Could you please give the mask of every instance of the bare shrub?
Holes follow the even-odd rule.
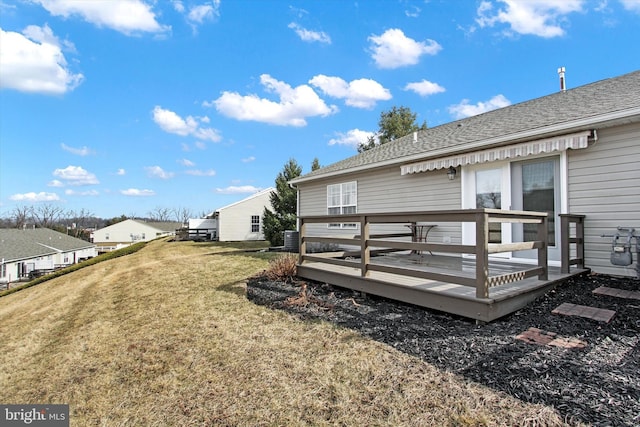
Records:
[[[291,254],[285,254],[271,261],[265,273],[267,278],[272,281],[292,282],[296,276],[297,270],[297,263],[298,259],[297,255]]]
[[[313,295],[312,291],[308,287],[306,282],[302,282],[300,292],[295,296],[288,297],[285,302],[285,305],[290,306],[294,306],[305,307],[309,304],[313,304],[317,306],[318,309],[327,310],[332,310],[334,307],[334,305],[324,301],[320,299]]]

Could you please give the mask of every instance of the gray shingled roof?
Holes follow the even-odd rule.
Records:
[[[166,232],[174,232],[182,227],[182,224],[179,222],[170,221],[158,222],[144,222],[135,220],[138,222],[154,228],[161,231]]]
[[[66,252],[88,248],[96,246],[93,244],[50,229],[42,228],[36,229],[0,229],[0,259],[7,261],[13,261],[54,254],[60,251]]]
[[[640,108],[640,70],[625,75],[600,81],[488,112],[418,132],[416,143],[412,134],[309,173],[291,181],[294,183],[342,173],[346,173],[354,169],[414,161],[459,153],[482,147],[496,146],[526,140],[523,135],[528,135],[528,140],[550,135],[553,129],[568,128],[572,132],[591,129],[601,117],[618,112],[624,115],[625,110]]]

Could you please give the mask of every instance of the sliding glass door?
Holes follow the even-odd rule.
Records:
[[[560,210],[559,173],[559,157],[554,157],[511,163],[512,197],[512,209],[517,210],[548,212],[548,233],[547,240],[549,252],[549,260],[559,260],[559,246],[557,241],[559,237],[559,221],[555,221]],[[526,241],[535,240],[537,231],[535,224],[514,224],[512,228],[512,234],[514,241]],[[532,258],[536,256],[535,251],[523,251],[514,253],[514,257],[525,258]]]
[[[560,186],[560,156],[555,156],[516,162],[496,162],[470,166],[464,169],[463,178],[463,208],[478,208],[482,207],[496,209],[547,212],[549,227],[548,240],[550,261],[559,261],[559,223],[556,219],[561,207]],[[491,223],[489,231],[489,243],[508,243],[535,240],[537,235],[536,224]],[[501,254],[497,256],[525,260],[537,260],[537,250]],[[463,243],[468,244],[475,244],[475,223],[463,224]]]
[[[476,206],[474,207],[481,208],[502,209],[502,190],[503,172],[501,168],[489,169],[477,170],[475,174],[476,192],[475,190]],[[502,233],[502,228],[500,223],[489,223],[489,243],[501,243],[503,238]]]

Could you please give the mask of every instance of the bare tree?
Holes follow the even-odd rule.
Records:
[[[153,221],[162,222],[166,222],[170,220],[171,216],[171,211],[169,208],[161,207],[157,207],[153,209],[155,210],[149,212],[148,215]]]
[[[31,218],[32,220],[32,215],[31,208],[24,205],[20,206],[15,206],[11,213],[11,216],[14,222],[15,228],[25,228]]]
[[[87,238],[87,229],[90,225],[90,220],[94,218],[94,214],[89,211],[83,208],[79,211],[68,210],[64,215],[67,233],[75,237],[80,238]]]
[[[173,213],[177,221],[182,223],[183,224],[187,224],[189,219],[193,217],[194,215],[192,210],[186,207],[178,207],[173,209]]]
[[[57,206],[48,203],[46,204],[36,206],[38,207],[34,207],[30,210],[35,222],[36,226],[42,228],[53,228],[59,221],[64,211],[61,207]]]

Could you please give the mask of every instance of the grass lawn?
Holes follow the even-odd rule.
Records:
[[[552,408],[527,404],[442,371],[424,362],[352,332],[326,323],[300,321],[288,315],[251,304],[244,296],[243,280],[266,269],[274,253],[232,253],[243,245],[154,241],[138,252],[100,263],[0,298],[0,403],[69,403],[71,425],[78,426],[327,425],[504,426],[521,425],[563,425]]]

